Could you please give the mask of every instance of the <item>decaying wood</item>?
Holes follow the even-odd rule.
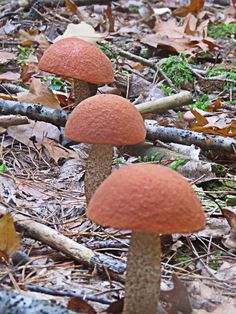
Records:
[[[55,249],[76,260],[92,267],[96,266],[100,271],[105,267],[113,272],[118,273],[123,273],[125,269],[125,263],[116,259],[115,262],[112,258],[108,257],[103,254],[97,254],[92,250],[74,241],[55,230],[47,226],[35,221],[28,217],[18,213],[12,212],[12,214],[16,227],[19,232],[23,231],[29,236]],[[0,215],[4,215],[5,211],[0,207]]]
[[[229,152],[233,153],[236,146],[236,139],[228,137],[216,136],[187,130],[179,129],[172,127],[165,127],[157,125],[156,121],[152,120],[145,120],[145,125],[147,132],[147,139],[151,141],[159,140],[165,142],[172,142],[181,144],[185,145],[189,145],[194,144],[205,150],[215,150]]]
[[[55,303],[44,300],[38,299],[34,299],[26,295],[18,293],[8,290],[1,288],[0,291],[0,314],[11,313],[11,314],[22,313],[32,314],[39,313],[43,313],[47,314],[51,313],[58,314],[71,314],[76,313],[67,309],[63,306]]]
[[[29,123],[29,119],[26,117],[18,115],[8,115],[6,116],[0,116],[0,127],[6,128],[10,126],[18,125],[27,124]]]

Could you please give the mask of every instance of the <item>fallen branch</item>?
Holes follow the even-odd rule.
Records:
[[[81,293],[70,291],[54,290],[46,288],[40,286],[26,285],[26,288],[31,291],[41,293],[55,296],[74,297],[80,298],[84,300],[98,303],[105,304],[112,304],[113,302],[113,301],[106,299],[94,296],[89,296],[83,293]]]
[[[51,108],[36,104],[0,99],[0,114],[5,115],[14,114],[18,114],[22,115],[34,120],[40,120],[46,122],[52,123],[58,126],[64,126],[68,117],[69,113],[65,111],[52,109]],[[186,105],[192,102],[192,97],[190,92],[186,91],[179,92],[180,93],[162,98],[158,99],[154,101],[143,103],[136,106],[142,114],[147,113],[162,113],[165,111]]]
[[[181,93],[161,98],[154,101],[147,102],[136,105],[136,107],[140,112],[141,114],[148,113],[162,113],[170,109],[175,109],[179,107],[187,105],[193,102],[192,96],[190,92],[186,91],[179,92]]]
[[[28,90],[20,86],[15,85],[11,83],[4,83],[0,84],[0,91],[1,93],[10,94],[16,94],[22,92],[27,92]]]
[[[55,230],[47,226],[33,220],[28,217],[18,213],[12,212],[12,215],[18,231],[23,231],[29,236],[55,249],[76,260],[92,267],[96,266],[99,270],[103,270],[104,267],[108,268],[111,271],[117,273],[123,273],[125,269],[125,263],[121,261],[112,259],[112,258],[100,253],[96,253],[92,250],[74,241]],[[0,215],[4,215],[5,211],[0,207]]]
[[[6,128],[10,126],[20,125],[24,124],[28,124],[29,123],[29,119],[27,117],[18,115],[9,115],[5,116],[0,116],[0,127]]]
[[[46,300],[34,299],[24,294],[17,293],[13,291],[7,290],[0,288],[0,314],[9,313],[25,313],[30,314],[37,313],[41,313],[68,314],[72,314],[76,312],[71,311],[61,305],[59,305],[54,302],[50,302]]]
[[[23,116],[27,116],[29,119],[42,121],[51,123],[58,126],[64,126],[68,117],[69,113],[65,111],[57,109],[52,109],[48,107],[36,104],[19,102],[17,101],[12,101],[0,99],[0,114],[5,115],[13,114],[17,115],[18,114]]]
[[[233,153],[235,152],[234,147],[236,147],[236,139],[228,137],[217,136],[169,127],[158,126],[154,120],[145,120],[145,124],[147,131],[147,138],[151,141],[159,140],[165,142],[171,142],[188,145],[194,144],[205,150],[221,150]],[[26,116],[31,119],[43,121],[51,123],[55,125],[63,127],[67,120],[69,113],[63,110],[53,109],[41,105],[17,102],[0,99],[0,114],[7,115],[12,113]],[[164,105],[166,97],[153,102],[138,104],[141,113],[154,113],[163,112],[165,106],[165,110],[173,108],[176,97],[179,98],[179,102],[178,107],[187,103],[187,99],[191,100],[186,91],[182,93],[182,98],[181,93],[168,97],[173,97],[171,102],[167,100],[168,105]]]
[[[172,127],[168,127],[158,126],[155,120],[145,120],[145,126],[147,130],[147,140],[154,141],[159,140],[165,142],[172,142],[180,144],[189,145],[194,144],[205,150],[216,150],[228,152],[233,153],[236,146],[236,139],[228,137],[217,136],[206,134],[196,132],[187,130],[179,129]]]

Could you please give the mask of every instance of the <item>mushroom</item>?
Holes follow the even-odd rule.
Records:
[[[51,73],[57,74],[57,75],[74,79],[75,101],[76,105],[84,99],[92,95],[96,94],[97,88],[97,84],[102,83],[110,83],[114,81],[114,74],[111,61],[106,56],[103,52],[93,45],[79,38],[64,38],[51,45],[44,53],[39,63],[39,69]]]
[[[111,172],[112,165],[113,149],[112,145],[128,145],[140,143],[145,140],[146,132],[142,117],[138,110],[127,100],[120,96],[108,94],[100,94],[83,100],[71,113],[67,121],[65,128],[65,136],[69,139],[74,141],[92,144],[89,152],[89,156],[87,160],[85,180],[85,193],[87,204],[97,188]]]
[[[185,233],[193,232],[203,229],[205,224],[204,212],[200,202],[195,193],[184,177],[173,170],[162,166],[150,164],[138,164],[125,167],[112,173],[100,186],[96,191],[89,204],[87,213],[88,218],[101,225],[114,227],[120,229],[127,229],[132,230],[132,234],[128,256],[125,287],[125,294],[124,309],[123,313],[128,314],[138,314],[143,313],[156,314],[157,310],[160,292],[160,234]]]

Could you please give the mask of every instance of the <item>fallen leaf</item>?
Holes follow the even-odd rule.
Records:
[[[176,9],[175,11],[174,9],[173,16],[185,17],[188,13],[197,13],[203,8],[205,1],[206,0],[191,0],[190,4],[188,6],[184,6]]]
[[[16,56],[14,53],[12,53],[4,51],[0,51],[0,65],[7,64],[9,61],[14,60],[15,60]]]
[[[8,127],[8,135],[27,146],[41,148],[43,140],[47,137],[54,140],[59,141],[60,133],[59,129],[55,126],[49,123],[44,122],[40,121],[34,122],[36,121],[31,121],[30,124],[24,125],[14,126]]]
[[[194,36],[196,32],[197,28],[198,19],[193,15],[192,14],[188,14],[185,20],[184,25],[184,33],[188,34],[186,35],[190,35]]]
[[[8,260],[10,255],[14,253],[20,246],[20,238],[19,236],[16,232],[13,220],[10,214],[9,213],[0,218],[0,257],[4,257],[7,261]]]
[[[101,40],[105,37],[103,35],[96,33],[94,29],[91,25],[84,22],[80,22],[82,23],[76,24],[69,23],[65,31],[62,35],[57,37],[54,41],[55,42],[64,38],[74,37],[75,38],[79,38],[91,43],[95,45],[97,41]]]
[[[109,306],[106,310],[106,313],[113,313],[111,314],[118,313],[122,313],[124,304],[124,298],[122,298],[119,300],[114,302],[110,305]]]
[[[161,297],[160,295],[161,300],[162,300],[167,303],[166,305],[168,308],[168,313],[176,313],[180,312],[185,314],[189,314],[192,313],[192,308],[187,290],[187,289],[181,281],[177,276],[177,275],[173,274],[172,276],[172,280],[174,284],[174,288],[171,290],[165,291],[161,291]]]
[[[66,8],[68,11],[74,13],[72,14],[76,14],[78,13],[78,9],[75,3],[71,0],[66,0]]]
[[[9,72],[1,73],[0,76],[0,82],[7,81],[16,81],[21,77],[19,73],[14,73],[16,72],[7,71]]]
[[[68,309],[74,311],[76,313],[92,314],[96,314],[96,312],[90,304],[88,304],[88,302],[78,297],[71,297],[68,303],[67,308]]]
[[[75,151],[68,149],[61,145],[56,142],[56,141],[45,137],[42,142],[42,146],[46,148],[51,158],[56,162],[61,158],[69,159],[70,158],[78,158],[78,154]]]
[[[41,104],[54,109],[61,109],[61,107],[57,98],[54,94],[47,86],[47,85],[42,83],[40,79],[34,78],[33,77],[30,87],[29,91],[25,92],[17,93],[17,97],[20,102],[35,103]]]

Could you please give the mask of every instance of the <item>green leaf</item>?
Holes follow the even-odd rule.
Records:
[[[6,160],[5,162],[4,160],[0,166],[0,173],[4,173],[7,172]]]
[[[174,170],[176,170],[179,166],[183,165],[189,161],[191,159],[186,158],[185,159],[181,159],[177,160],[172,163],[171,162],[170,168]]]

